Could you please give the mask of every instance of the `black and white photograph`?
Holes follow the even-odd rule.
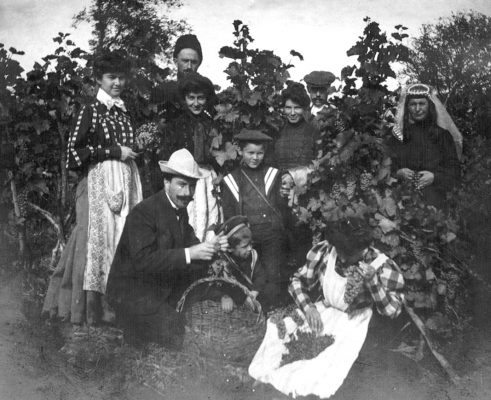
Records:
[[[478,0],[0,0],[0,359],[0,400],[483,400],[491,398],[491,1]]]

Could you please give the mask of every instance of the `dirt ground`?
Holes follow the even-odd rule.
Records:
[[[126,380],[114,367],[96,376],[84,376],[67,367],[66,360],[58,351],[63,343],[63,338],[39,319],[39,307],[28,301],[24,293],[24,274],[18,271],[7,270],[0,273],[0,400],[20,399],[39,400],[133,399],[144,400],[170,399],[259,400],[266,399],[281,400],[289,399],[269,386],[254,383],[250,380],[240,382],[215,375],[208,380],[184,378],[177,384],[171,385],[163,392]],[[401,334],[400,329],[405,323],[404,319],[392,323],[380,318],[372,319],[367,340],[358,359],[342,386],[332,400],[478,400],[491,399],[491,306],[491,293],[484,285],[476,284],[473,306],[474,314],[471,327],[467,330],[461,345],[449,344],[444,352],[461,378],[457,386],[451,384],[425,347],[423,360],[416,362],[397,352],[390,351],[400,343],[401,335],[409,334],[411,326]],[[486,249],[476,262],[479,273],[491,282],[491,274],[487,264],[491,251]]]

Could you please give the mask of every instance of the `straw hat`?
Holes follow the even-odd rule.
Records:
[[[163,173],[178,176],[195,179],[199,179],[206,178],[209,174],[209,172],[200,168],[189,151],[185,149],[181,149],[174,152],[170,157],[168,161],[159,161],[160,168]]]

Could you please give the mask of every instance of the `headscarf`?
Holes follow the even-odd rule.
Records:
[[[456,148],[458,158],[460,161],[462,154],[462,135],[454,123],[451,117],[446,110],[445,107],[438,98],[436,89],[435,89],[428,85],[420,83],[416,83],[407,86],[402,89],[396,112],[395,121],[395,125],[393,129],[393,134],[398,140],[403,141],[404,119],[404,115],[406,108],[406,102],[408,97],[423,97],[429,99],[434,104],[437,116],[437,125],[450,133],[454,141]]]

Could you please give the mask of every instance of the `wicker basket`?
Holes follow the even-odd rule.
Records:
[[[260,312],[254,312],[246,306],[239,306],[229,313],[223,311],[220,303],[210,300],[191,302],[185,302],[192,291],[201,285],[219,284],[232,285],[238,287],[248,296],[252,298],[249,290],[238,282],[225,278],[204,278],[194,283],[186,290],[178,304],[177,311],[184,313],[188,327],[184,341],[184,346],[198,346],[201,356],[233,364],[244,366],[248,365],[259,347],[264,336],[266,325],[258,304],[254,299]]]

